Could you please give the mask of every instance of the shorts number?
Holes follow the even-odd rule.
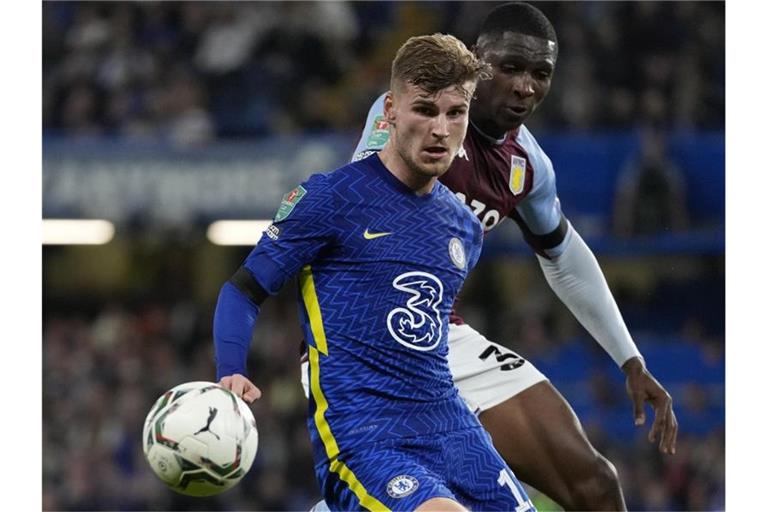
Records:
[[[522,489],[514,478],[509,469],[505,468],[499,471],[498,483],[501,487],[508,486],[518,504],[515,508],[515,512],[523,512],[530,509],[532,505],[526,496],[524,496]]]
[[[484,361],[494,354],[497,361],[498,362],[513,360],[504,364],[499,368],[503,371],[509,371],[518,368],[524,364],[525,360],[521,357],[511,352],[502,352],[499,348],[494,345],[489,345],[488,348],[479,355],[479,359]]]

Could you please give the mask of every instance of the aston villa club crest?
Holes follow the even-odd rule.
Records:
[[[516,195],[520,194],[524,190],[526,177],[526,159],[518,156],[511,156],[511,163],[509,187],[512,193]]]

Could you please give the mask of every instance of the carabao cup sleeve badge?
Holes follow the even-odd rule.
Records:
[[[373,122],[372,130],[368,138],[366,146],[368,148],[383,148],[389,138],[389,125],[384,116],[377,116]]]
[[[287,218],[291,214],[295,207],[307,193],[306,189],[300,185],[283,196],[281,203],[274,218],[274,222],[279,222]]]

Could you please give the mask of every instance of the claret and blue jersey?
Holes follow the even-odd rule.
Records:
[[[377,154],[328,174],[317,174],[285,196],[273,223],[243,264],[265,290],[275,294],[292,276],[299,276],[299,312],[310,355],[310,428],[317,459],[334,457],[338,452],[372,440],[432,433],[479,425],[458,396],[446,362],[448,314],[465,277],[480,255],[483,227],[446,187],[437,183],[431,193],[418,197],[383,166]]]
[[[481,133],[477,127],[470,123],[462,148],[447,172],[439,180],[455,193],[477,216],[486,231],[490,231],[507,217],[512,218],[520,227],[528,243],[542,256],[546,258],[557,256],[563,251],[571,235],[561,211],[556,188],[556,179],[552,163],[528,129],[523,125],[507,134],[502,140],[494,140]],[[389,127],[383,116],[384,94],[374,102],[369,112],[365,128],[352,159],[365,157],[382,149],[389,138]]]

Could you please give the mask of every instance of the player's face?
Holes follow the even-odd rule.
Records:
[[[554,42],[528,35],[510,32],[492,37],[483,36],[479,39],[476,49],[478,56],[491,64],[493,69],[493,79],[479,83],[477,90],[477,99],[473,107],[473,121],[476,117],[500,133],[519,127],[536,109],[546,96],[549,91],[557,57],[557,47]]]
[[[385,112],[391,127],[391,137],[395,150],[410,172],[421,177],[438,177],[445,173],[461,147],[468,127],[468,111],[471,97],[475,88],[475,82],[467,81],[461,88],[453,86],[431,95],[413,84],[403,84],[390,93],[385,101]]]

